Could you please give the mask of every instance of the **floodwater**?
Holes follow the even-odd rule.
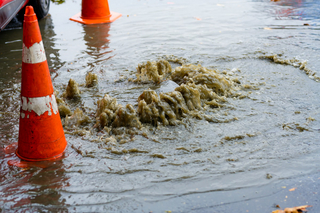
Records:
[[[110,152],[99,139],[104,137],[103,132],[84,135],[72,134],[73,130],[65,128],[68,145],[63,159],[41,166],[23,169],[8,166],[4,152],[0,151],[0,212],[144,212],[214,212],[225,205],[253,200],[257,197],[270,197],[252,206],[243,206],[226,212],[267,212],[275,211],[274,203],[282,202],[283,207],[307,205],[290,203],[290,195],[287,202],[269,199],[282,187],[274,188],[275,184],[284,179],[293,179],[319,172],[320,150],[320,102],[319,95],[320,39],[319,0],[296,0],[264,1],[252,0],[196,1],[186,0],[164,1],[160,0],[118,1],[109,0],[110,10],[121,13],[122,17],[111,24],[93,25],[87,26],[68,20],[81,10],[81,0],[65,1],[51,2],[50,15],[39,22],[54,87],[62,95],[70,78],[80,83],[81,101],[68,103],[73,111],[78,107],[90,115],[96,111],[96,101],[106,94],[116,98],[124,106],[129,103],[136,107],[139,95],[146,89],[157,87],[152,84],[135,84],[127,80],[135,77],[136,68],[139,63],[161,59],[168,55],[185,59],[188,63],[197,64],[236,75],[242,84],[254,85],[254,89],[248,89],[248,98],[228,98],[226,106],[215,110],[214,114],[218,120],[238,119],[227,123],[216,123],[190,118],[185,125],[153,127],[149,125],[144,126],[145,134],[136,134],[131,141],[117,144],[116,150],[139,150],[139,152]],[[22,39],[22,28],[6,30],[0,33],[0,147],[3,148],[18,140],[19,121]],[[87,88],[83,86],[87,72],[98,74],[99,84],[96,88]],[[257,211],[259,204],[264,208]],[[315,208],[309,212],[318,212]],[[307,203],[314,206],[318,203]]]

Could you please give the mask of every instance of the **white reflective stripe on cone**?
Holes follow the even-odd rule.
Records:
[[[25,63],[35,64],[36,63],[40,63],[44,61],[46,61],[46,57],[44,48],[43,43],[42,41],[38,43],[35,43],[29,48],[26,47],[24,43],[23,45],[22,56],[22,61]]]
[[[31,112],[32,111],[33,111],[39,116],[43,114],[48,111],[48,115],[50,116],[52,115],[51,110],[52,108],[53,113],[56,114],[58,113],[58,107],[56,101],[55,95],[53,93],[50,98],[50,95],[42,97],[30,98],[22,96],[21,102],[22,108],[22,110]],[[21,113],[21,117],[24,118],[24,113]]]

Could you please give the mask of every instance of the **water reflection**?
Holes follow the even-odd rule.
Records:
[[[21,66],[22,48],[22,29],[16,29],[12,30],[8,30],[0,32],[0,100],[0,121],[2,130],[0,136],[0,145],[9,145],[11,139],[16,137],[18,132],[18,127],[17,129],[19,114],[19,107],[20,101],[19,97],[20,93]]]
[[[46,168],[41,168],[35,167],[20,171],[16,168],[11,168],[0,172],[2,178],[0,187],[1,191],[0,202],[3,211],[10,210],[37,211],[41,209],[41,211],[50,210],[67,212],[67,209],[63,207],[66,201],[62,196],[61,190],[69,185],[69,177],[66,176],[65,169],[61,161],[46,163]]]
[[[54,30],[54,23],[51,15],[50,15],[40,21],[39,22],[39,28],[40,26],[42,38],[46,53],[47,59],[48,64],[50,69],[50,72],[54,72],[60,68],[65,63],[60,60],[60,52],[59,54],[60,49],[56,47],[56,34]]]
[[[275,14],[277,18],[277,19],[281,19],[285,17],[287,17],[293,19],[302,19],[302,16],[304,12],[302,9],[300,9],[303,5],[304,2],[301,0],[284,0],[280,1],[274,1],[276,5],[281,6],[283,7],[277,7],[276,11],[275,9]]]
[[[0,78],[1,82],[7,81],[5,80],[8,79],[13,79],[18,77],[17,73],[21,68],[22,45],[22,29],[14,29],[16,30],[12,30],[2,31],[0,35],[0,48],[1,52],[0,53]]]
[[[274,11],[277,19],[287,19],[304,20],[319,19],[320,6],[320,2],[319,1],[309,0],[273,0],[272,3],[277,6]]]
[[[21,64],[22,50],[22,40],[23,32],[21,28],[1,32],[0,37],[0,50],[1,48],[0,57],[0,80],[4,82],[11,82],[11,80],[16,78],[20,79]],[[50,68],[56,69],[60,68],[63,64],[60,60],[59,49],[55,48],[55,38],[56,34],[54,30],[53,20],[50,15],[45,18],[39,21],[39,24],[48,62]]]
[[[84,40],[87,47],[86,53],[90,56],[92,56],[93,61],[94,59],[94,64],[97,64],[103,61],[113,57],[108,55],[113,51],[109,49],[109,45],[110,41],[109,38],[110,24],[100,24],[98,25],[83,25],[84,35]]]
[[[272,1],[279,5],[284,6],[290,6],[297,7],[301,7],[305,1],[306,0],[280,0],[282,1],[278,0],[274,0]]]

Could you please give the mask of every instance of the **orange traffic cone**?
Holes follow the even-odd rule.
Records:
[[[122,16],[120,13],[118,13],[110,11],[109,7],[108,0],[82,0],[82,8],[81,13],[78,13],[69,19],[83,24],[94,24],[109,23],[114,21]]]
[[[37,18],[32,6],[27,6],[25,10],[23,29],[22,73],[21,88],[21,104],[19,130],[18,148],[16,152],[17,156],[22,159],[28,161],[39,161],[56,159],[62,155],[67,145],[55,97],[45,53],[39,27]]]

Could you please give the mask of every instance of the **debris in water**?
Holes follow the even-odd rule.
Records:
[[[122,106],[118,104],[116,98],[114,98],[110,96],[107,94],[105,94],[104,98],[97,101],[97,111],[96,116],[98,123],[102,129],[105,126],[110,126],[114,120],[115,118],[115,112]]]
[[[88,72],[88,74],[86,76],[86,87],[93,87],[97,85],[98,83],[98,79],[97,74],[93,74],[92,72]]]
[[[273,176],[271,174],[267,173],[266,176],[267,179],[271,179]]]
[[[59,104],[58,108],[60,116],[63,117],[70,116],[72,113],[69,107],[65,104]]]
[[[144,83],[154,84],[161,87],[157,90],[147,89],[137,98],[137,108],[130,104],[123,106],[117,102],[117,99],[107,94],[96,102],[97,107],[95,112],[88,115],[84,113],[85,108],[77,108],[73,114],[68,106],[62,99],[58,99],[61,117],[65,117],[63,120],[64,128],[73,129],[73,134],[90,137],[92,128],[99,131],[100,136],[90,140],[93,142],[101,142],[100,148],[104,148],[115,154],[148,152],[134,148],[126,150],[119,148],[123,144],[135,139],[133,135],[139,135],[151,140],[158,141],[152,137],[148,136],[147,124],[157,127],[171,125],[185,124],[187,117],[191,118],[204,119],[210,122],[219,123],[225,123],[239,120],[236,117],[223,120],[217,118],[216,114],[207,114],[208,111],[215,112],[215,108],[225,107],[227,103],[227,98],[243,98],[247,96],[238,91],[248,89],[256,89],[253,85],[243,86],[238,79],[233,77],[232,73],[222,72],[204,67],[200,65],[186,64],[185,60],[174,58],[168,56],[168,60],[183,64],[173,69],[167,60],[161,60],[154,62],[148,62],[138,65],[137,70],[136,79],[131,82],[138,84]],[[63,95],[66,99],[75,99],[80,98],[80,93],[77,82],[70,78],[66,91]],[[86,86],[91,87],[97,83],[97,76],[89,71],[86,77]],[[236,136],[234,137],[224,138],[223,141],[243,139],[246,136]],[[195,147],[187,150],[190,152],[203,152],[202,148]],[[152,154],[149,156],[157,158],[165,158],[165,156],[160,154]],[[93,118],[89,120],[89,116]]]
[[[70,79],[68,83],[68,85],[65,92],[63,93],[63,97],[69,99],[80,99],[80,91],[78,87],[79,86],[77,82],[75,80],[71,79]]]
[[[106,126],[119,127],[132,127],[141,128],[141,123],[138,118],[135,110],[131,104],[127,104],[125,108],[122,105],[118,104],[116,99],[112,97],[107,94],[105,94],[104,98],[100,100],[97,101],[97,107],[98,105],[96,116],[96,118],[98,122],[98,126],[102,128]]]
[[[88,116],[83,113],[83,111],[78,108],[74,111],[74,112],[72,116],[66,116],[65,120],[64,121],[64,125],[69,127],[76,126],[84,125],[85,124],[90,123],[90,120]]]
[[[146,90],[139,96],[138,101],[139,102],[138,107],[138,114],[142,123],[150,123],[156,126],[160,123],[164,125],[176,125],[177,123],[176,118],[186,117],[186,113],[189,111],[183,98],[181,94],[175,91],[170,93],[161,93],[159,97],[154,90]],[[169,104],[171,102],[172,106]]]
[[[320,77],[316,75],[317,73],[313,71],[306,67],[307,63],[307,61],[301,61],[295,58],[293,59],[284,59],[277,57],[279,56],[275,54],[273,55],[265,55],[258,57],[261,59],[268,59],[274,62],[275,63],[289,65],[299,68],[299,69],[304,71],[309,77],[309,78],[318,82],[319,80],[320,82]]]
[[[220,142],[222,144],[224,144],[224,140],[225,141],[240,140],[245,138],[245,135],[239,135],[235,136],[232,136],[234,137],[228,136],[224,137]]]
[[[289,189],[289,191],[294,191],[298,188],[296,187]]]
[[[290,208],[286,208],[283,210],[276,210],[271,213],[296,213],[306,211],[308,210],[305,208],[313,207],[310,205],[305,205],[303,206],[299,206]]]
[[[131,104],[127,104],[125,108],[123,107],[117,108],[119,109],[115,112],[116,116],[112,124],[113,127],[132,127],[141,128],[141,123],[138,118],[135,110]]]
[[[187,116],[187,115],[191,115],[200,119],[204,119],[215,122],[215,119],[200,112],[206,104],[212,107],[221,107],[223,102],[226,102],[226,97],[232,95],[234,91],[238,90],[237,83],[231,77],[227,77],[220,74],[213,70],[197,65],[188,64],[176,68],[167,78],[179,85],[173,92],[164,92],[159,95],[153,90],[146,90],[138,97],[138,114],[142,123],[150,123],[154,125],[161,123],[164,125],[177,125],[178,121]],[[145,76],[150,78],[146,79],[157,83],[157,78],[155,81],[152,75],[147,72],[155,72],[150,69],[145,69]]]
[[[311,117],[309,117],[305,120],[307,120],[306,124],[310,123],[311,122],[317,120]]]
[[[173,55],[166,55],[162,58],[165,58],[163,59],[169,62],[178,64],[183,65],[187,63],[189,61],[186,59],[181,57],[177,57]]]
[[[55,91],[56,101],[57,103],[60,116],[64,118],[65,117],[68,115],[70,116],[72,113],[70,108],[62,99],[57,97],[59,93],[60,92]]]
[[[161,61],[153,62],[148,61],[147,63],[139,64],[137,68],[137,72],[136,76],[137,76],[136,82],[145,83],[152,81],[156,83],[160,83],[162,80],[166,78],[166,76],[172,72],[172,70],[171,66],[168,61],[163,60],[159,60]]]
[[[165,159],[166,157],[164,155],[160,154],[151,154],[150,157],[157,158]]]
[[[301,132],[306,131],[311,131],[307,128],[302,126],[299,125],[301,124],[295,123],[289,123],[285,124],[282,124],[282,128],[285,130],[289,131],[293,130]]]

